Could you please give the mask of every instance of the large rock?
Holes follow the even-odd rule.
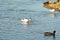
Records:
[[[49,1],[42,4],[45,6],[43,7],[51,9],[55,9],[60,12],[60,2],[51,2]]]

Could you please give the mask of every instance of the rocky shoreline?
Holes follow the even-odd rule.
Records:
[[[49,1],[42,4],[45,6],[43,7],[51,9],[55,9],[55,10],[60,12],[60,2],[51,2]]]

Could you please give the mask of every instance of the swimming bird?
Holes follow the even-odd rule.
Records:
[[[55,9],[50,9],[49,11],[52,13],[50,14],[52,18],[53,17],[54,19],[55,13],[54,15]]]
[[[21,20],[22,22],[22,24],[29,24],[29,23],[31,19],[30,19],[25,18]]]
[[[44,32],[44,35],[47,36],[55,36],[56,31],[54,29],[53,33],[49,32]]]
[[[55,12],[55,9],[50,9],[49,11],[51,12]]]

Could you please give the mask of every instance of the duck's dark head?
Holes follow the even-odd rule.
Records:
[[[54,30],[53,33],[54,34],[57,32]]]
[[[55,35],[56,31],[54,29],[53,34],[53,38],[55,38]]]

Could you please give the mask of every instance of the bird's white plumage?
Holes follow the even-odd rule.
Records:
[[[55,11],[55,9],[51,9],[48,11],[53,12]]]
[[[25,18],[21,20],[22,22],[22,24],[29,24],[29,23],[31,19],[30,19]]]

